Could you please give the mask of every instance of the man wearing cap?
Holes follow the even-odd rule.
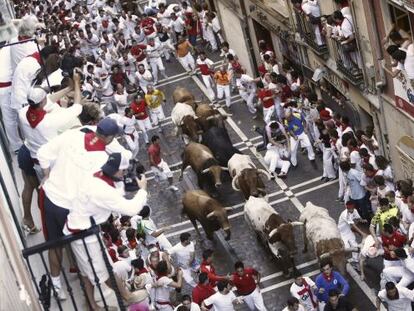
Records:
[[[63,236],[62,230],[68,213],[72,206],[73,201],[78,195],[80,182],[86,177],[98,171],[108,158],[108,154],[115,152],[120,152],[125,149],[114,140],[115,136],[121,132],[115,120],[109,118],[105,118],[99,122],[95,132],[89,128],[77,129],[69,130],[58,136],[52,139],[38,150],[37,157],[44,174],[40,199],[45,199],[42,205],[45,236],[47,240],[52,240]],[[49,250],[49,261],[52,278],[52,282],[59,295],[63,295],[59,276],[61,267],[62,253],[61,247]]]
[[[351,201],[347,201],[345,205],[346,209],[340,214],[338,221],[338,228],[342,239],[346,248],[354,248],[358,247],[358,245],[354,231],[358,232],[363,238],[366,234],[360,230],[356,224],[358,222],[366,222],[366,220],[363,220],[355,208],[355,204]],[[356,252],[352,252],[352,261],[356,264],[359,260],[359,254]]]
[[[160,140],[159,136],[155,135],[151,138],[151,144],[148,149],[149,161],[150,161],[151,169],[158,180],[161,181],[168,179],[169,185],[168,189],[174,191],[178,191],[179,189],[173,185],[173,175],[168,165],[161,157]]]
[[[74,85],[75,91],[74,104],[68,108],[62,108],[54,102],[72,90],[72,87],[65,88],[58,92],[48,96],[47,92],[42,88],[38,86],[33,87],[29,94],[29,106],[22,108],[19,112],[19,119],[21,128],[25,141],[18,154],[18,159],[19,167],[22,171],[24,186],[22,193],[22,202],[24,211],[24,215],[22,223],[26,232],[30,234],[38,232],[38,230],[34,224],[31,212],[31,206],[33,191],[39,186],[39,181],[42,177],[41,171],[37,157],[37,152],[40,147],[54,137],[58,135],[59,130],[65,127],[66,124],[70,123],[80,115],[82,111],[80,92],[80,74],[74,73]]]
[[[139,189],[132,199],[128,200],[124,197],[124,188],[123,177],[131,159],[131,152],[125,150],[120,153],[112,153],[100,170],[79,180],[79,190],[76,197],[72,202],[72,206],[67,216],[67,220],[63,229],[65,235],[75,234],[91,227],[91,217],[97,225],[106,221],[112,213],[116,213],[129,216],[133,216],[140,212],[147,200],[147,183],[144,176],[140,179],[136,178]],[[89,259],[82,240],[75,241],[71,245],[76,261],[85,284],[86,293],[93,310],[98,310],[99,308],[94,298],[94,289],[95,277],[94,272],[96,273],[100,283],[106,282],[108,286],[113,287],[109,280],[109,275],[105,263],[98,239],[95,235],[85,239],[90,257]],[[124,287],[120,289],[123,296],[128,294]],[[90,258],[93,262],[88,262]]]

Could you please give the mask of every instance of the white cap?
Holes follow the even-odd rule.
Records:
[[[33,87],[32,87],[30,91],[28,96],[29,104],[35,105],[40,103],[43,99],[45,99],[48,93],[42,88],[40,87],[35,87],[37,86]]]

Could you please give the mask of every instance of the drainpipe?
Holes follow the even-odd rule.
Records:
[[[378,75],[379,73],[379,80],[376,84],[377,95],[380,111],[381,116],[379,117],[375,114],[378,123],[383,130],[380,134],[379,137],[381,148],[382,153],[389,156],[388,139],[384,137],[383,133],[387,133],[387,126],[385,118],[385,114],[383,104],[384,104],[384,100],[381,95],[383,88],[386,83],[386,79],[384,69],[383,67],[384,59],[381,43],[381,39],[379,34],[377,21],[375,17],[377,13],[373,4],[370,0],[366,1],[368,5],[368,10],[370,13],[371,21],[374,29],[375,37],[374,43],[375,53],[377,57],[377,64],[379,64]]]

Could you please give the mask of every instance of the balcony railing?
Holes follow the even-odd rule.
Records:
[[[363,77],[361,55],[356,44],[352,50],[349,45],[345,46],[341,44],[338,40],[332,39],[332,44],[335,51],[335,56],[337,68],[341,72],[342,72],[348,81],[355,85],[360,85],[363,81]]]
[[[71,304],[70,310],[85,310],[85,304],[79,301],[79,297],[74,293],[79,291],[72,286],[77,285],[71,283],[68,276],[62,268],[61,273],[67,288],[70,298],[64,305],[60,300],[57,293],[52,285],[50,271],[47,261],[47,252],[51,249],[59,247],[62,248],[66,246],[70,247],[71,242],[82,241],[86,255],[92,271],[94,275],[95,283],[99,297],[103,305],[104,310],[108,310],[108,304],[106,296],[102,287],[102,282],[99,278],[92,263],[92,256],[103,256],[109,276],[110,281],[116,297],[117,305],[120,311],[126,310],[113,273],[112,267],[106,254],[106,250],[100,236],[100,228],[94,224],[90,229],[82,231],[76,234],[65,236],[56,240],[43,243],[23,250],[22,253],[25,259],[31,275],[34,285],[39,297],[40,302],[45,310],[50,310],[51,304],[51,293],[56,303],[58,310],[69,310],[67,303]],[[101,250],[99,254],[91,254],[88,249],[86,239],[95,235],[98,239]],[[80,287],[85,297],[86,297],[85,285],[78,271],[79,283]],[[41,263],[41,272],[38,267],[34,268],[39,259]],[[88,306],[91,307],[87,298],[85,299]]]
[[[325,37],[322,32],[321,21],[315,20],[313,21],[314,23],[311,22],[310,18],[301,12],[296,11],[297,29],[308,46],[310,46],[316,53],[320,55],[327,54],[329,51],[327,46]]]

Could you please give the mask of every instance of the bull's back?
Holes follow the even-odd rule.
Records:
[[[227,132],[224,128],[213,127],[203,134],[203,141],[202,139],[203,144],[207,146],[212,152],[214,156],[219,162],[223,166],[227,166],[228,162],[235,153],[242,153],[238,149],[234,148]]]
[[[326,254],[332,251],[339,250],[343,249],[345,247],[341,238],[332,238],[330,239],[324,239],[317,242],[314,246],[316,254],[319,257],[324,254]]]
[[[199,219],[202,217],[204,208],[205,208],[203,201],[208,202],[209,198],[210,199],[209,195],[205,192],[201,190],[193,190],[191,191],[187,191],[184,195],[182,199],[183,207],[183,211],[190,217],[196,218]]]
[[[189,102],[194,101],[194,97],[192,93],[191,93],[185,88],[181,87],[177,87],[174,91],[173,94],[173,98],[174,104],[178,103],[179,102]]]
[[[201,171],[203,167],[204,163],[214,158],[213,154],[209,148],[204,145],[198,143],[192,142],[191,142],[185,147],[184,154],[184,155],[187,161],[193,169],[197,172]]]
[[[315,218],[306,220],[306,232],[308,239],[312,241],[315,246],[319,241],[325,240],[336,239],[341,239],[340,234],[335,221],[331,218]]]
[[[245,215],[256,231],[257,230],[262,231],[266,222],[271,216],[273,214],[277,214],[274,210],[264,199],[251,196],[245,205],[244,209]]]

